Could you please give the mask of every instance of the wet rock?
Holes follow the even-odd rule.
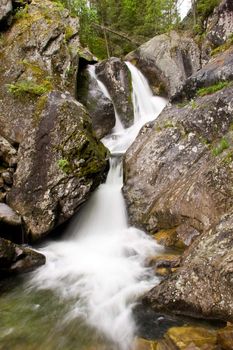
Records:
[[[204,87],[208,87],[223,81],[227,82],[233,80],[233,46],[229,48],[229,49],[213,58],[201,69],[186,80],[184,84],[175,95],[171,97],[171,101],[178,101],[184,98],[188,98],[189,99],[193,97],[197,94],[197,90]]]
[[[8,198],[8,204],[22,216],[28,238],[35,240],[40,238],[68,219],[76,212],[91,193],[105,177],[108,163],[106,159],[108,154],[106,149],[93,135],[90,117],[83,106],[75,100],[67,93],[62,93],[57,91],[41,97],[34,115],[34,127],[26,133],[24,140],[20,145],[18,155],[19,160],[13,186]]]
[[[0,7],[0,29],[3,24],[6,24],[7,20],[9,20],[9,18],[11,14],[13,9],[12,2],[11,0],[1,0]]]
[[[10,274],[15,273],[22,273],[30,271],[44,264],[45,264],[45,259],[44,255],[33,250],[28,247],[22,247],[0,237],[0,277],[4,277]]]
[[[207,28],[207,38],[211,44],[215,47],[221,45],[226,42],[227,38],[228,38],[232,35],[233,31],[233,4],[231,0],[222,0],[220,4],[214,11],[213,15],[208,19]]]
[[[231,325],[222,329],[217,332],[218,345],[219,345],[221,349],[226,350],[232,350],[233,340],[233,326]]]
[[[232,285],[233,263],[233,225],[232,212],[223,216],[216,227],[208,230],[208,232],[202,234],[191,246],[183,257],[180,268],[148,293],[144,298],[144,303],[150,306],[157,312],[171,312],[176,314],[187,315],[197,317],[221,319],[232,322],[233,318]]]
[[[134,345],[134,350],[156,350],[157,348],[157,343],[156,341],[152,341],[141,338],[139,338],[135,340]]]
[[[76,76],[78,64],[78,50],[80,46],[78,33],[79,29],[79,24],[78,20],[69,16],[68,10],[62,8],[55,2],[47,0],[43,1],[38,0],[34,0],[22,10],[22,14],[2,36],[3,42],[0,53],[1,60],[0,75],[1,84],[0,89],[0,107],[1,113],[0,117],[1,131],[1,135],[14,143],[20,143],[24,138],[24,131],[33,127],[33,120],[34,110],[38,100],[41,95],[54,89],[64,91],[69,91],[74,94]]]
[[[137,49],[126,56],[126,60],[128,60],[135,64],[143,73],[147,78],[154,92],[160,95],[166,93],[169,97],[175,94],[185,80],[195,72],[201,68],[200,61],[200,51],[197,45],[192,38],[183,33],[181,34],[175,31],[171,31],[170,33],[157,36],[144,44]]]
[[[97,138],[100,139],[108,134],[110,134],[115,124],[115,114],[113,105],[110,99],[105,96],[101,90],[96,80],[90,74],[88,70],[83,70],[80,75],[77,84],[77,98],[87,109],[89,113],[92,120],[93,128],[96,134]],[[89,69],[95,69],[94,66]]]
[[[190,245],[193,241],[200,233],[194,228],[184,224],[182,226],[182,224],[176,228],[165,230],[161,230],[154,235],[154,237],[158,243],[168,248],[174,248],[183,250],[184,249]]]
[[[211,95],[196,99],[194,107],[191,103],[182,108],[178,106],[168,106],[160,115],[154,123],[145,125],[137,138],[126,154],[124,160],[124,183],[123,192],[125,197],[131,223],[151,233],[161,230],[176,229],[186,234],[185,241],[190,242],[212,226],[217,224],[223,214],[230,210],[233,204],[232,197],[233,180],[232,171],[232,134],[231,127],[233,120],[232,87]]]
[[[131,76],[129,70],[124,62],[117,58],[110,58],[110,59],[103,61],[96,65],[96,72],[98,79],[104,83],[112,100],[116,110],[124,126],[128,127],[132,125],[134,119],[133,102],[132,104],[131,93],[132,89],[131,84]]]

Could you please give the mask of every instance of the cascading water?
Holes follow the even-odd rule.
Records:
[[[98,334],[104,337],[108,343],[107,347],[101,347],[101,349],[120,349],[127,350],[132,348],[133,338],[135,334],[135,325],[132,316],[132,309],[138,297],[158,282],[152,271],[145,265],[145,260],[154,255],[162,249],[149,237],[143,232],[128,225],[124,200],[121,192],[122,182],[122,174],[121,155],[130,145],[143,124],[157,116],[166,104],[164,99],[153,97],[146,80],[138,70],[129,63],[127,63],[132,75],[135,113],[135,124],[126,130],[119,123],[114,129],[111,135],[102,140],[114,155],[110,161],[110,170],[106,182],[98,188],[70,225],[65,240],[48,243],[46,247],[39,249],[46,255],[47,263],[33,274],[28,284],[24,297],[29,297],[33,292],[44,293],[53,293],[60,304],[65,305],[62,319],[51,316],[55,323],[55,329],[48,331],[49,335],[41,346],[37,345],[37,349],[87,349],[81,342],[82,335],[80,330],[72,331],[72,322],[84,323],[91,329],[97,330]],[[78,337],[80,345],[75,340],[74,346],[66,347],[64,329],[73,332],[71,338]],[[44,304],[36,301],[31,304],[26,301],[26,308],[39,313]],[[5,328],[6,336],[14,334],[16,330],[12,326],[9,330]],[[99,86],[106,95],[108,95],[106,88],[99,82]],[[92,66],[89,70],[94,78],[95,76]],[[57,345],[47,346],[47,341]],[[53,298],[49,298],[51,306]],[[46,333],[43,323],[42,330]]]

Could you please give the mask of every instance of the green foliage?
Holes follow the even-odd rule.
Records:
[[[28,94],[37,95],[39,96],[50,91],[51,89],[51,84],[49,80],[44,80],[43,84],[38,84],[33,81],[26,80],[22,80],[22,81],[17,82],[14,84],[7,84],[8,91],[13,94],[17,96],[19,96],[28,93]]]
[[[197,3],[197,14],[201,20],[202,21],[203,21],[210,15],[211,15],[215,7],[219,5],[220,1],[221,0],[198,0]]]
[[[216,156],[220,155],[224,150],[228,149],[230,145],[229,144],[228,140],[226,138],[222,138],[218,145],[216,146],[218,147],[213,148],[212,151],[213,155]]]
[[[68,160],[66,159],[62,159],[58,160],[58,165],[61,170],[66,173],[68,173],[70,169],[70,165]]]
[[[206,87],[198,89],[197,92],[197,93],[199,96],[203,96],[211,94],[216,92],[228,86],[229,86],[230,83],[227,81],[222,81],[220,82],[219,82],[211,86]]]
[[[16,11],[14,15],[14,19],[18,20],[24,18],[28,18],[29,14],[28,13],[28,9],[29,7],[27,3],[24,7],[19,7]]]
[[[230,48],[233,44],[233,35],[231,35],[224,44],[219,46],[212,50],[211,55],[212,56],[214,56],[225,51]]]

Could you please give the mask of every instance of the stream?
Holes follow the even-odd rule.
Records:
[[[129,129],[124,129],[117,114],[117,121],[111,135],[106,136],[102,141],[111,152],[110,169],[105,183],[99,186],[89,200],[71,222],[62,238],[48,241],[38,248],[45,255],[48,263],[34,272],[3,283],[3,292],[0,296],[0,307],[1,311],[0,326],[0,350],[50,350],[54,349],[71,350],[90,350],[99,349],[114,350],[118,349],[125,350],[133,349],[133,342],[136,332],[135,322],[132,315],[132,310],[136,303],[139,296],[159,282],[151,269],[144,265],[147,258],[162,252],[162,248],[156,244],[154,240],[143,232],[129,225],[124,201],[121,190],[123,180],[122,169],[122,156],[131,144],[144,124],[156,118],[166,105],[166,100],[162,98],[153,96],[146,79],[133,65],[127,62],[128,67],[131,73],[133,86],[132,97],[134,108],[134,123]],[[90,66],[89,74],[96,79],[104,94],[109,98],[108,92],[101,82],[95,76],[94,66]]]

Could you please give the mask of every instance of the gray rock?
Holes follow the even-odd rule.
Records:
[[[222,81],[228,81],[233,80],[233,68],[232,70],[233,62],[233,47],[230,47],[229,49],[213,58],[201,69],[197,72],[187,79],[180,89],[171,98],[172,101],[178,101],[184,98],[188,98],[189,99],[193,97],[197,94],[197,90],[201,88],[206,87],[213,85]]]
[[[128,208],[130,219],[133,224],[153,233],[160,229],[181,228],[185,225],[186,232],[192,232],[195,228],[195,236],[207,230],[218,222],[221,216],[233,206],[233,198],[232,145],[233,102],[232,97],[233,88],[231,87],[217,93],[197,99],[184,107],[170,106],[165,109],[154,123],[144,126],[136,140],[127,152],[124,161],[124,185],[123,190]]]
[[[178,271],[169,277],[145,295],[143,302],[156,311],[192,316],[197,317],[221,319],[227,321],[233,322],[233,303],[232,299],[233,285],[233,217],[231,212],[223,217],[215,228],[211,229],[196,240],[184,257],[181,266]]]
[[[222,0],[220,4],[215,10],[212,16],[208,19],[207,28],[207,38],[210,43],[215,47],[224,44],[228,38],[232,35],[233,31],[233,5],[232,0]]]
[[[126,127],[132,126],[134,118],[134,113],[132,100],[131,95],[132,90],[131,81],[131,75],[125,63],[119,59],[114,57],[107,60],[103,61],[96,65],[96,72],[98,79],[104,83],[113,102],[115,108],[123,125]]]
[[[97,81],[91,77],[87,69],[83,70],[79,76],[77,84],[77,98],[87,109],[89,113],[92,120],[93,127],[97,137],[100,139],[110,133],[113,128],[115,124],[115,114],[113,105],[110,99],[105,96],[98,85]]]
[[[40,253],[33,250],[28,247],[19,246],[7,240],[0,238],[0,277],[4,277],[11,274],[28,272],[44,264],[45,264],[45,256]]]
[[[74,96],[75,90],[75,83],[79,57],[78,53],[81,49],[79,41],[79,24],[78,19],[70,18],[68,10],[63,10],[54,2],[47,0],[43,1],[37,0],[33,0],[26,8],[27,13],[14,22],[7,33],[3,33],[3,44],[0,52],[1,56],[0,78],[1,82],[0,91],[0,113],[1,136],[15,143],[20,143],[24,137],[24,133],[27,128],[33,128],[33,122],[34,109],[41,94],[56,89],[63,91],[70,91]]]
[[[184,81],[196,71],[201,68],[200,59],[201,54],[197,44],[194,41],[194,40],[184,33],[180,34],[176,31],[172,31],[168,34],[163,34],[155,37],[141,46],[137,49],[126,56],[126,60],[128,60],[135,64],[143,73],[147,78],[154,92],[160,95],[166,93],[169,97],[176,93]]]
[[[20,145],[18,155],[18,165],[14,180],[14,184],[8,198],[9,205],[23,217],[27,238],[35,240],[40,238],[73,215],[90,194],[105,177],[108,163],[106,159],[108,155],[106,148],[93,136],[91,121],[84,107],[68,94],[55,91],[41,97],[34,115],[34,127],[26,133],[24,140]]]
[[[12,2],[11,0],[0,0],[0,26],[3,22],[5,24],[9,18],[9,17],[11,14],[13,9]]]

